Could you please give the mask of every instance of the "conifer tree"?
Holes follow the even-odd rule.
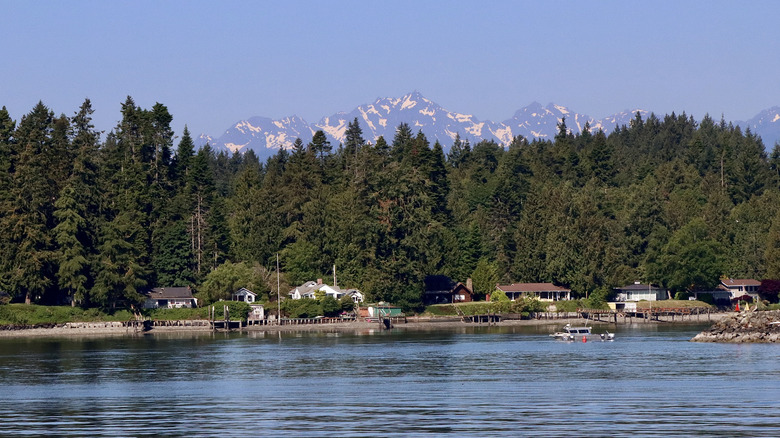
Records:
[[[186,183],[194,154],[194,144],[188,127],[185,125],[176,153],[174,163],[174,171],[175,177],[179,184],[182,185]]]
[[[7,237],[0,239],[0,288],[7,291],[11,290],[10,278],[13,264],[12,260],[15,250],[14,246],[9,238],[12,224],[9,213],[13,208],[14,204],[10,194],[15,158],[18,151],[15,144],[14,133],[16,124],[11,118],[5,106],[0,111],[0,235]]]
[[[318,159],[321,166],[325,166],[326,158],[330,155],[332,147],[326,136],[322,130],[318,130],[314,135],[310,144],[310,148]]]
[[[764,255],[766,262],[766,270],[765,275],[767,279],[780,279],[780,214],[777,214],[772,222],[766,241],[766,247]]]
[[[8,276],[8,285],[12,295],[24,297],[25,303],[42,302],[46,299],[46,295],[56,283],[54,279],[56,253],[52,236],[50,232],[54,225],[53,206],[52,200],[57,198],[56,184],[49,172],[49,153],[55,154],[52,138],[54,118],[52,112],[40,101],[30,113],[23,117],[14,135],[18,146],[18,158],[15,164],[9,191],[10,208],[3,219],[4,229],[8,230],[9,248],[13,251],[9,256],[10,265],[3,268]],[[48,301],[57,302],[57,296],[49,297]]]
[[[94,283],[94,271],[96,263],[98,237],[96,231],[99,226],[99,216],[101,209],[101,188],[98,182],[98,165],[96,161],[100,134],[95,130],[91,120],[93,112],[90,100],[86,99],[72,120],[72,145],[76,155],[69,177],[54,205],[56,209],[54,214],[58,222],[53,231],[58,247],[58,284],[67,294],[73,306],[78,305],[86,306],[90,304],[89,292]]]

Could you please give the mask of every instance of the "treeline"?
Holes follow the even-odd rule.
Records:
[[[206,302],[229,296],[232,287],[250,284],[257,293],[276,292],[275,265],[279,253],[285,287],[336,274],[340,286],[358,287],[372,300],[390,301],[409,309],[420,309],[425,275],[444,274],[462,282],[471,276],[478,294],[490,293],[497,282],[550,282],[571,287],[577,294],[605,296],[613,287],[639,280],[659,283],[675,291],[712,288],[722,277],[780,278],[780,148],[768,157],[760,138],[729,124],[706,117],[699,123],[685,115],[637,117],[608,136],[585,126],[580,135],[571,135],[563,120],[555,139],[529,141],[519,136],[506,148],[489,140],[472,145],[457,138],[448,152],[402,123],[393,138],[368,144],[356,119],[347,126],[345,143],[332,146],[321,131],[307,145],[298,140],[291,151],[282,150],[262,164],[252,152],[229,155],[206,146],[196,151],[186,127],[176,145],[169,112],[163,104],[142,110],[129,97],[122,106],[121,121],[103,140],[92,124],[89,99],[72,117],[56,116],[41,102],[16,124],[3,107],[0,116],[0,287],[16,301],[109,308],[141,302],[141,293],[155,286],[192,286]]]

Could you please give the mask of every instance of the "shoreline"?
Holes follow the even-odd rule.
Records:
[[[427,330],[460,328],[537,326],[562,326],[568,323],[575,325],[586,324],[596,326],[616,326],[642,324],[684,325],[709,323],[713,324],[729,316],[730,312],[710,314],[710,321],[693,320],[651,321],[638,320],[627,323],[617,323],[594,320],[585,320],[581,318],[506,320],[495,323],[466,323],[454,318],[446,317],[439,318],[409,317],[407,321],[394,323],[392,328],[404,330]],[[44,328],[40,327],[32,328],[0,329],[0,338],[78,337],[131,336],[179,333],[228,333],[224,330],[213,330],[209,327],[195,326],[185,326],[155,327],[149,330],[143,331],[128,327],[118,327],[109,323],[95,323],[80,327],[71,327],[64,324]],[[377,322],[354,321],[350,322],[323,324],[275,325],[250,325],[230,332],[244,332],[248,333],[319,332],[381,330]]]

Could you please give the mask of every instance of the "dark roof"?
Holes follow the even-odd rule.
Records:
[[[752,279],[724,279],[721,283],[727,287],[736,286],[760,286],[762,282]]]
[[[164,287],[162,288],[154,288],[149,294],[150,299],[192,299],[193,297],[190,287]]]
[[[497,288],[505,292],[570,292],[570,289],[563,288],[550,283],[516,283],[518,284],[502,285],[497,285]]]
[[[454,281],[447,276],[443,275],[427,275],[424,280],[425,288],[426,292],[433,291],[451,291],[455,288],[456,284]]]

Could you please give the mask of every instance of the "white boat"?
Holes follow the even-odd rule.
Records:
[[[607,331],[601,334],[592,334],[591,327],[585,326],[571,326],[571,324],[566,324],[561,332],[556,332],[550,335],[552,337],[559,340],[572,341],[579,339],[583,339],[583,341],[592,340],[596,340],[609,341],[614,340],[614,334]]]

